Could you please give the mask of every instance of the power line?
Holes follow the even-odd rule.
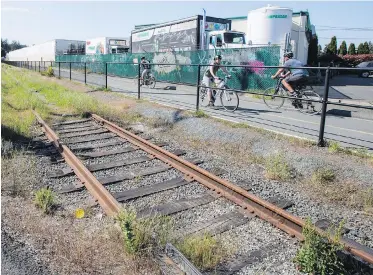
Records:
[[[365,40],[363,39],[367,40],[371,40],[373,38],[350,38],[352,37],[348,38],[345,38],[337,37],[337,39],[341,39],[352,40],[357,40],[361,39],[359,40]],[[331,39],[331,37],[318,37],[318,39]]]
[[[330,29],[325,28],[321,29],[315,29],[318,31],[360,31],[369,32],[373,31],[373,29]]]
[[[371,27],[342,27],[330,26],[320,25],[316,25],[317,27],[326,28],[331,28],[335,29],[333,28],[346,29],[366,29],[373,30],[373,28]]]

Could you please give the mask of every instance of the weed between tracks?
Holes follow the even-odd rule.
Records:
[[[124,209],[117,215],[116,220],[120,226],[123,238],[125,251],[131,255],[150,255],[157,249],[165,245],[170,238],[171,229],[173,228],[173,220],[167,216],[156,216],[149,218],[137,219],[135,211]]]
[[[215,267],[221,262],[224,257],[228,256],[228,251],[224,249],[220,242],[217,239],[206,233],[202,235],[190,236],[179,242],[178,241],[177,247],[189,260],[199,268],[204,269],[210,269]]]

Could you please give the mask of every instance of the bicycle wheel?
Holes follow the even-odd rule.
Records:
[[[281,86],[276,92],[276,88],[274,87],[270,87],[272,88],[268,88],[264,91],[263,100],[268,107],[272,109],[278,109],[282,107],[284,103],[285,99],[285,98],[278,97],[274,97],[274,95],[283,96],[287,96],[285,92]]]
[[[228,111],[234,111],[238,108],[239,102],[239,98],[236,92],[227,89],[230,89],[226,86],[223,86],[224,90],[221,91],[220,96],[221,105]]]
[[[312,90],[302,90],[300,94],[300,98],[297,99],[298,105],[298,110],[303,113],[308,114],[314,115],[320,113],[322,108],[322,98],[317,93]],[[312,102],[303,100],[303,99],[314,100],[319,101],[317,102]]]
[[[153,89],[155,87],[156,81],[154,77],[150,77],[147,81],[147,87]]]
[[[200,99],[199,101],[201,106],[206,107],[209,103],[208,97],[207,95],[207,91],[206,86],[205,88],[203,84],[200,84],[204,87],[200,87]]]

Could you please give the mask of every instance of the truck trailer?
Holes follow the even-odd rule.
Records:
[[[131,47],[132,53],[160,52],[175,51],[190,51],[206,49],[225,48],[235,48],[246,47],[245,42],[245,33],[235,31],[231,31],[231,20],[211,17],[205,17],[201,15],[191,17],[175,21],[159,24],[147,25],[142,28],[136,27],[131,33]]]
[[[86,41],[86,54],[88,55],[101,54],[119,54],[129,52],[130,48],[129,38],[119,37],[100,37],[96,38],[90,39]]]
[[[72,40],[60,39],[56,39],[44,43],[35,45],[17,50],[9,52],[7,55],[7,60],[12,61],[55,61],[56,55],[68,55],[85,54],[85,41]]]

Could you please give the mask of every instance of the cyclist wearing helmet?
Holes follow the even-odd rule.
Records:
[[[295,69],[291,71],[290,70],[281,77],[285,77],[284,78],[281,83],[282,83],[285,88],[289,91],[291,96],[296,96],[296,95],[292,86],[299,82],[302,82],[307,79],[309,75],[306,69]],[[300,61],[296,59],[293,59],[293,55],[292,51],[284,54],[284,61],[285,59],[284,67],[301,67],[305,65]],[[277,78],[279,74],[284,73],[282,72],[286,69],[280,68],[272,78],[273,79]]]
[[[150,71],[150,64],[149,64],[150,62],[146,60],[144,56],[142,57],[141,58],[141,67],[143,71],[142,72],[141,76],[141,80],[144,80],[144,77],[147,76],[147,75]]]
[[[221,55],[218,55],[214,57],[214,61],[213,61],[205,72],[203,78],[203,83],[206,87],[210,87],[212,80],[215,84],[217,79],[219,79],[217,75],[218,70],[221,68],[226,75],[230,76],[228,72],[224,66],[223,68],[220,64],[222,59]],[[211,96],[211,88],[207,88],[207,94],[209,102],[209,106],[214,106],[214,102]]]

